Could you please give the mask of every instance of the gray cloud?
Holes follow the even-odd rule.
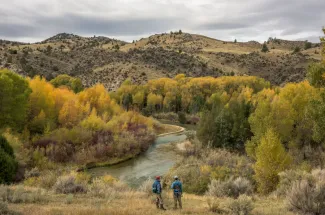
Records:
[[[0,0],[0,38],[32,42],[42,40],[57,33],[66,32],[88,36],[93,35],[101,35],[130,40],[156,33],[168,32],[172,30],[182,29],[188,32],[202,34],[219,39],[230,40],[236,39],[240,41],[254,40],[263,41],[271,36],[286,39],[296,40],[309,37],[311,41],[317,42],[321,34],[321,27],[325,25],[325,1],[319,0],[201,0],[194,1],[178,0],[112,0],[108,1],[96,0],[89,1],[85,0],[53,0],[49,1],[37,0]]]

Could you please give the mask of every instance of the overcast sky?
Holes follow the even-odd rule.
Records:
[[[325,24],[325,0],[0,0],[0,38],[28,42],[41,41],[60,32],[72,33],[85,36],[101,35],[129,41],[154,34],[173,31],[181,29],[185,32],[201,34],[218,39],[229,40],[247,41],[251,40],[264,41],[269,37],[274,37],[294,40],[307,39],[317,43],[322,34],[321,29]]]

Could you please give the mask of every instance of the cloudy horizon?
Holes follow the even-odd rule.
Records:
[[[154,34],[175,31],[181,29],[185,32],[199,34],[222,40],[228,40],[247,41],[254,40],[262,42],[271,37],[292,40],[308,40],[314,42],[319,42],[319,37],[323,35],[321,29],[325,24],[325,1],[321,0],[199,0],[113,0],[108,1],[98,0],[53,0],[49,1],[39,0],[0,0],[0,12],[3,16],[0,20],[0,39],[27,42],[38,42],[62,32],[71,33],[83,36],[105,36],[127,41],[137,40]]]

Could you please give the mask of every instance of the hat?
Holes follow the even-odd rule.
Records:
[[[160,180],[161,177],[160,176],[156,176],[156,180]]]
[[[174,179],[178,179],[178,176],[174,176]]]

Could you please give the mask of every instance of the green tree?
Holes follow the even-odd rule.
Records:
[[[324,78],[325,70],[325,65],[324,65],[320,63],[314,63],[309,65],[307,73],[307,78],[310,84],[315,87],[324,87],[325,85],[325,76]]]
[[[299,53],[301,51],[300,47],[296,46],[293,51],[293,55],[295,53]]]
[[[278,136],[273,130],[269,129],[266,133],[264,137],[262,137],[261,141],[257,148],[256,153],[256,162],[254,166],[255,176],[254,176],[258,186],[258,191],[265,194],[272,192],[276,187],[279,181],[279,173],[285,170],[290,167],[292,160],[291,156],[286,152],[284,147],[281,142],[280,138]]]
[[[261,51],[265,53],[268,52],[269,52],[269,50],[266,43],[264,43],[262,47]]]
[[[306,40],[304,47],[305,50],[312,48],[312,43],[307,41]]]
[[[25,79],[18,75],[8,70],[0,70],[0,128],[9,127],[17,130],[21,130],[26,122],[28,111],[28,100],[31,90],[28,85],[28,83]]]
[[[83,90],[84,89],[81,81],[79,78],[75,78],[65,74],[61,75],[59,75],[55,78],[50,81],[50,82],[53,86],[57,88],[61,86],[65,86],[72,90],[76,93],[77,93]]]
[[[7,184],[11,182],[12,182],[17,170],[17,163],[15,159],[14,153],[12,148],[9,144],[7,140],[1,135],[0,136],[0,184]]]

